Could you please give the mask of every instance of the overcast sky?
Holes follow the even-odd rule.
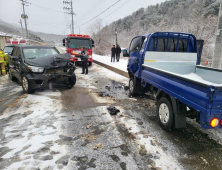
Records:
[[[154,4],[163,2],[166,0],[102,0],[73,0],[73,6],[76,16],[74,16],[75,28],[75,33],[79,33],[79,25],[81,34],[88,34],[87,28],[96,20],[89,21],[101,13],[105,10],[110,7],[110,8],[98,17],[103,20],[104,26],[112,22],[129,15],[141,8],[145,8],[149,5],[154,5]],[[32,3],[27,6],[25,6],[25,10],[28,16],[28,29],[35,31],[48,33],[61,34],[69,34],[70,32],[71,16],[62,12],[64,12],[63,7],[65,6],[62,1],[72,1],[70,0],[25,0],[30,3]],[[0,0],[0,19],[20,26],[19,21],[23,12],[21,2],[20,0]],[[23,28],[24,26],[24,20],[23,22]],[[113,6],[111,5],[116,4]],[[57,12],[53,11],[56,10]]]

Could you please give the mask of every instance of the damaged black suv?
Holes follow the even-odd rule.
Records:
[[[49,46],[42,46],[38,45],[34,46],[25,45],[23,46],[14,46],[13,50],[9,59],[9,77],[13,82],[16,78],[21,82],[24,93],[33,93],[36,89],[45,88],[55,84],[59,85],[63,85],[67,86],[71,88],[76,84],[75,66],[70,62],[70,54],[60,54],[57,49]]]

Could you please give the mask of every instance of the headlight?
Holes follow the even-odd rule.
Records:
[[[44,72],[44,68],[40,67],[30,66],[28,66],[29,70],[30,70],[35,73],[43,73]]]
[[[92,58],[92,55],[89,55],[89,58]]]

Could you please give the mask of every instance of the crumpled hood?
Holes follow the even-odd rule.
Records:
[[[47,56],[39,58],[33,59],[25,59],[25,63],[29,64],[27,65],[42,67],[46,68],[50,68],[63,67],[67,65],[71,57],[70,54],[66,53],[64,54],[59,54]]]

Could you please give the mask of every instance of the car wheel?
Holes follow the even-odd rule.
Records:
[[[173,119],[174,117],[172,107],[170,102],[167,98],[163,97],[159,99],[157,103],[157,110],[156,110],[158,118],[160,125],[164,130],[169,131],[172,129],[173,125]]]
[[[70,77],[69,78],[69,83],[71,87],[72,88],[76,83],[76,75],[74,74]]]
[[[92,62],[89,62],[89,66],[92,66]]]
[[[139,83],[137,78],[135,77],[130,77],[129,84],[129,96],[131,96],[135,97],[137,95],[138,87],[138,83]]]
[[[24,93],[26,93],[30,94],[34,92],[33,88],[32,90],[30,84],[30,83],[26,76],[24,75],[22,75],[22,82],[21,80],[22,86]]]
[[[9,68],[8,76],[10,80],[15,81],[16,79],[12,74],[10,69]]]

